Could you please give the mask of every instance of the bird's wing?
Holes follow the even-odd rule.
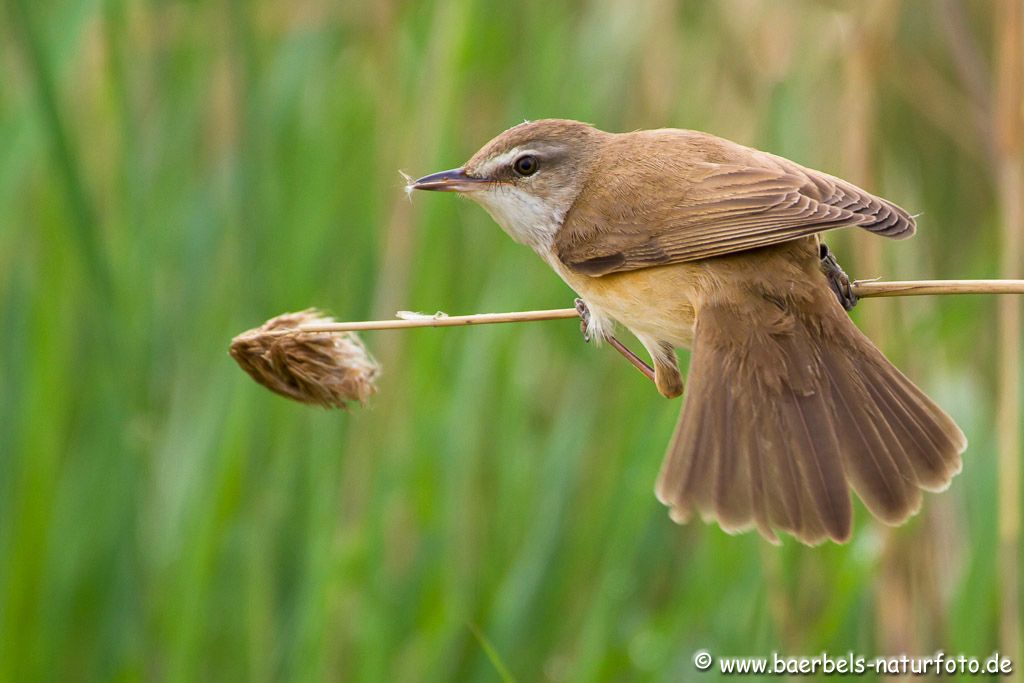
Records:
[[[573,205],[553,246],[558,257],[573,271],[591,276],[704,259],[775,244],[833,228],[856,226],[893,238],[909,237],[915,231],[914,219],[902,209],[837,178],[764,154],[764,165],[702,162],[685,166],[682,177],[655,166],[635,174],[613,173],[598,179],[600,191],[587,193],[591,200]]]

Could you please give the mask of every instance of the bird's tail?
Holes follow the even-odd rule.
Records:
[[[658,480],[656,492],[676,521],[686,521],[695,511],[706,519],[716,519],[726,531],[737,532],[755,527],[768,539],[776,542],[775,529],[789,532],[806,544],[817,544],[828,538],[844,543],[851,535],[851,486],[874,515],[887,524],[899,524],[920,509],[923,491],[942,491],[959,471],[966,439],[952,419],[885,358],[833,300],[815,296],[815,306],[788,305],[766,297],[742,306],[723,303],[702,308],[697,319],[685,404]]]

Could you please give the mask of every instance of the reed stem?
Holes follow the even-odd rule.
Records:
[[[1021,523],[1021,433],[1020,426],[1021,396],[1021,309],[1018,301],[1000,301],[998,323],[999,384],[996,397],[997,469],[999,477],[998,500],[998,550],[1000,614],[1000,648],[1018,663],[1023,655],[1022,642],[1020,581]],[[1024,180],[1024,116],[1021,109],[1024,75],[1024,13],[1019,0],[1001,0],[996,11],[995,105],[993,110],[995,162],[998,201],[1001,220],[1001,276],[1010,278],[1020,277],[1024,258],[1024,196],[1020,193]],[[1021,681],[1020,671],[1014,671],[1011,681]]]
[[[385,320],[302,324],[291,330],[274,331],[275,335],[297,332],[342,332],[433,327],[443,327],[553,320],[578,318],[578,313],[575,308],[554,309],[499,313],[488,313],[454,316],[439,313],[435,315],[408,314],[395,320]],[[965,294],[1024,294],[1024,280],[923,280],[919,281],[874,281],[854,282],[853,289],[857,296],[862,298],[906,296]]]

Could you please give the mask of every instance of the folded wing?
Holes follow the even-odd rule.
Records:
[[[573,206],[554,245],[558,257],[574,271],[591,276],[704,259],[771,245],[839,227],[858,226],[882,235],[899,239],[914,234],[915,220],[899,207],[832,176],[800,167],[756,167],[742,164],[700,163],[687,167],[683,182],[668,186],[666,177],[680,178],[680,172],[658,174],[657,168],[633,177],[612,175],[586,205]],[[768,159],[785,161],[765,154]]]

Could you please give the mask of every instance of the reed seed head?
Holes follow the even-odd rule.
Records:
[[[314,308],[299,312],[282,314],[253,329],[236,336],[230,345],[230,355],[254,380],[276,393],[303,403],[347,409],[350,402],[364,403],[375,391],[379,367],[358,337],[353,332],[309,332],[299,329],[300,325],[330,323],[335,321]]]

